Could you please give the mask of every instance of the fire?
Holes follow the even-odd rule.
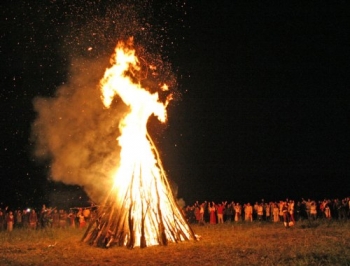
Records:
[[[161,122],[166,122],[166,107],[163,103],[159,102],[157,93],[152,94],[141,87],[140,83],[135,84],[126,73],[128,71],[132,72],[140,70],[137,58],[135,55],[135,50],[128,49],[123,43],[119,43],[116,48],[113,60],[113,66],[106,70],[104,77],[101,81],[102,100],[105,106],[109,108],[115,95],[119,95],[125,104],[130,108],[130,112],[121,122],[119,126],[121,135],[118,139],[121,148],[121,159],[120,166],[114,177],[114,187],[118,190],[118,194],[121,194],[121,188],[130,182],[130,178],[134,176],[135,168],[140,168],[142,172],[142,180],[145,185],[152,180],[151,176],[153,172],[157,171],[156,162],[152,150],[156,147],[152,147],[147,137],[147,123],[148,119],[152,114],[156,115]]]
[[[147,130],[147,122],[150,116],[154,114],[162,123],[166,122],[167,117],[166,108],[172,96],[169,96],[164,104],[159,100],[158,93],[151,93],[141,86],[140,82],[135,82],[137,74],[141,69],[138,59],[135,54],[135,50],[130,48],[130,45],[126,46],[123,42],[119,42],[112,59],[112,66],[107,69],[101,82],[102,100],[106,108],[110,108],[112,101],[117,94],[129,108],[129,112],[121,121],[119,127],[121,133],[117,140],[121,148],[120,157],[120,163],[113,177],[114,184],[110,194],[99,214],[102,221],[95,230],[105,237],[106,247],[114,242],[131,247],[138,246],[142,247],[161,244],[166,245],[168,240],[175,242],[196,238],[177,206],[156,148]],[[161,84],[159,89],[165,91],[170,90],[166,84]],[[91,242],[98,242],[98,239],[93,239],[91,234],[87,239]],[[89,235],[89,229],[85,235]]]

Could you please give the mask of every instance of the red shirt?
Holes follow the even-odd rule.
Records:
[[[223,205],[219,205],[218,207],[217,205],[217,213],[219,214],[223,214],[224,208],[224,206]]]
[[[14,216],[12,215],[8,215],[7,220],[7,222],[14,222]]]

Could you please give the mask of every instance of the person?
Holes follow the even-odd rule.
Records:
[[[314,220],[318,219],[317,218],[317,205],[315,201],[313,201],[311,202],[310,211],[310,217]]]
[[[330,203],[331,203],[330,200],[324,200],[323,204],[324,208],[324,212],[325,218],[329,220],[330,218],[331,220],[331,216]]]
[[[336,210],[337,208],[338,218],[340,220],[345,220],[347,216],[347,208],[348,206],[347,201],[348,200],[344,199],[340,201],[339,199],[336,199],[335,206]]]
[[[278,220],[283,221],[283,209],[284,203],[281,199],[278,204],[279,210],[279,215],[280,219]]]
[[[75,225],[75,215],[73,211],[74,210],[70,210],[68,216],[69,222],[69,226],[73,228],[77,227]]]
[[[342,199],[341,202],[341,209],[338,211],[342,212],[340,214],[340,216],[338,216],[338,219],[346,219],[347,217],[350,218],[350,211],[349,209],[350,201],[349,201],[346,199]]]
[[[319,212],[320,218],[325,218],[325,208],[326,204],[325,199],[323,201],[319,201],[318,205],[319,207]]]
[[[229,204],[228,204],[226,209],[225,210],[226,221],[227,223],[231,223],[233,215],[234,202],[233,202]]]
[[[289,217],[288,206],[287,202],[283,202],[282,205],[282,210],[283,218],[284,226],[287,228],[289,228]]]
[[[32,210],[31,210],[29,218],[29,224],[31,229],[35,229],[37,228],[38,218],[36,211],[34,209]]]
[[[270,221],[271,217],[271,207],[272,209],[271,205],[272,206],[271,202],[269,203],[266,202],[264,206],[265,212],[266,221]]]
[[[312,203],[310,199],[309,198],[306,202],[302,197],[302,205],[303,203],[305,207],[305,211],[306,213],[307,219],[310,219],[311,217],[311,203]]]
[[[85,217],[82,212],[80,212],[78,213],[79,221],[79,228],[84,228],[86,224]]]
[[[22,228],[22,214],[21,210],[17,210],[15,220],[15,224],[16,228]]]
[[[53,222],[52,218],[53,210],[50,208],[46,208],[45,204],[41,212],[40,217],[40,223],[42,228],[47,228],[45,227],[51,228],[52,226],[52,222]]]
[[[48,226],[48,208],[47,210],[45,203],[42,207],[39,217],[40,224],[41,228],[44,228]]]
[[[22,222],[23,228],[28,229],[29,225],[29,213],[27,209],[24,209],[22,213],[23,213],[22,216]]]
[[[237,202],[234,208],[235,212],[235,222],[236,222],[240,221],[241,217],[242,208],[240,204],[238,203]]]
[[[204,225],[205,223],[204,219],[204,215],[205,203],[201,203],[203,204],[200,204],[199,211],[199,224]]]
[[[263,219],[264,210],[263,203],[260,203],[257,208],[257,216],[259,221],[262,221]]]
[[[83,211],[83,216],[84,214],[85,220],[88,224],[90,220],[90,214],[91,216],[90,209],[89,208],[85,208]]]
[[[245,221],[249,221],[252,222],[253,220],[253,209],[252,205],[248,202],[245,207]]]
[[[225,208],[226,202],[224,204],[224,202],[220,204],[218,204],[217,209],[218,223],[222,223],[224,222],[223,217],[224,212]]]
[[[193,206],[188,205],[185,210],[186,216],[187,221],[191,224],[194,224],[196,221],[195,212],[194,214],[195,207]]]
[[[199,224],[200,222],[200,217],[201,219],[200,214],[200,208],[199,204],[196,204],[195,206],[195,210],[194,210],[197,223]],[[78,214],[79,216],[79,211]]]
[[[10,211],[7,217],[7,231],[12,232],[13,230],[14,221],[15,219],[12,211]]]
[[[52,214],[52,227],[54,228],[58,228],[60,224],[60,217],[58,212],[57,209],[54,209],[54,210]]]
[[[5,216],[2,210],[0,208],[0,231],[3,231],[5,228]]]
[[[273,212],[273,221],[275,222],[279,222],[280,220],[279,213],[279,209],[277,203],[274,203]]]
[[[208,207],[210,215],[210,224],[216,224],[216,211],[215,204],[213,201],[212,204],[209,204],[209,207]]]
[[[301,204],[299,200],[295,206],[295,220],[298,221],[301,219]]]
[[[289,214],[290,222],[291,223],[294,225],[295,224],[294,211],[294,200],[290,200],[288,206],[288,210]]]
[[[257,215],[257,214],[259,203],[257,202],[256,201],[253,207],[253,220],[256,220],[258,218]]]
[[[59,209],[59,227],[62,228],[66,228],[67,222],[67,214],[65,210],[61,209],[60,211]]]
[[[205,205],[204,212],[204,220],[205,222],[210,221],[210,213],[208,207],[208,202],[206,201],[204,201]]]

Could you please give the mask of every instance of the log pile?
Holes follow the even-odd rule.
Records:
[[[99,206],[97,216],[90,223],[82,239],[82,240],[90,245],[107,248],[114,245],[121,246],[125,246],[131,249],[137,246],[143,248],[154,245],[167,245],[168,241],[175,242],[191,240],[195,240],[196,237],[175,201],[172,191],[156,151],[154,150],[158,158],[158,171],[150,173],[151,177],[145,181],[143,177],[144,169],[141,169],[141,164],[135,165],[131,180],[122,196],[120,191],[117,191],[112,188],[104,203]],[[149,141],[151,141],[150,137],[148,136]]]

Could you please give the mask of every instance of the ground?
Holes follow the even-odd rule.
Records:
[[[193,230],[199,237],[198,241],[171,243],[167,246],[154,246],[143,249],[137,248],[130,250],[124,247],[114,247],[107,249],[92,247],[79,241],[85,231],[78,229],[50,229],[32,230],[16,229],[12,232],[0,232],[0,265],[129,265],[243,265],[350,265],[350,222],[328,221],[299,222],[293,227],[286,229],[282,223],[255,222],[249,223],[242,222],[218,225],[192,225]]]

